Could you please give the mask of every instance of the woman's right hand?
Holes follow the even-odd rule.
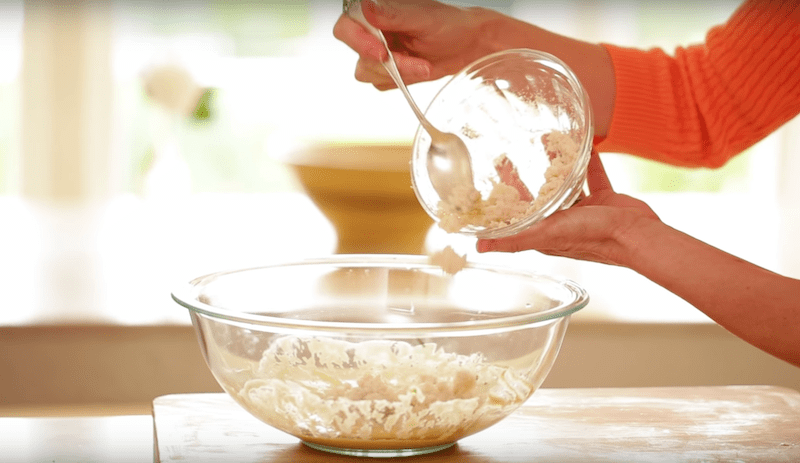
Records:
[[[497,50],[491,48],[488,39],[487,28],[504,18],[500,13],[478,7],[462,8],[430,0],[403,1],[399,0],[363,0],[362,10],[367,21],[382,31],[393,52],[398,69],[406,84],[432,80],[454,74],[473,61]],[[395,89],[395,85],[381,64],[387,55],[380,41],[354,20],[343,14],[334,26],[333,35],[360,55],[355,70],[355,77],[358,81],[370,83],[380,90]]]

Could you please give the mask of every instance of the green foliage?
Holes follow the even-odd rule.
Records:
[[[156,33],[166,35],[177,35],[185,33],[196,33],[199,29],[208,32],[217,32],[229,38],[233,47],[233,54],[237,56],[280,56],[291,52],[290,40],[307,36],[311,29],[309,0],[197,0],[192,2],[182,3],[163,8],[142,9],[138,8],[128,11],[150,25]]]
[[[213,88],[206,88],[199,99],[196,107],[191,116],[192,121],[196,124],[201,125],[210,121],[215,113],[214,108],[214,101],[216,90]]]
[[[732,159],[724,166],[718,169],[677,167],[638,158],[629,158],[625,160],[632,166],[631,170],[635,176],[635,189],[644,192],[720,192],[728,190],[735,190],[743,188],[747,181],[747,176],[749,153],[746,152]]]

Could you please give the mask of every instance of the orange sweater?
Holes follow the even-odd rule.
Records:
[[[613,117],[607,136],[597,146],[599,151],[628,153],[675,165],[717,167],[763,138],[800,113],[800,0],[746,0],[726,23],[710,30],[704,44],[678,48],[672,56],[659,49],[641,50],[604,45],[611,55],[616,77],[616,93]]]

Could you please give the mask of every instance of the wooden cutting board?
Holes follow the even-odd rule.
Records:
[[[768,386],[725,386],[712,387],[541,389],[516,412],[495,426],[462,440],[455,446],[440,452],[423,456],[402,458],[403,462],[513,463],[520,462],[605,462],[670,462],[800,462],[800,391]],[[155,462],[285,462],[289,463],[364,462],[371,459],[333,455],[306,447],[295,438],[272,428],[248,414],[225,393],[168,395],[157,398],[153,403]]]

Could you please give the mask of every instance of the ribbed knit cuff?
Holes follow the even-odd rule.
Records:
[[[664,122],[659,120],[659,108],[663,110],[663,102],[658,101],[662,96],[654,80],[653,71],[649,66],[652,62],[652,56],[644,56],[651,53],[662,53],[654,50],[648,51],[638,49],[626,48],[608,44],[603,44],[611,57],[614,68],[616,87],[615,101],[611,123],[606,137],[597,146],[599,151],[629,153],[652,158],[652,140],[657,139]]]

